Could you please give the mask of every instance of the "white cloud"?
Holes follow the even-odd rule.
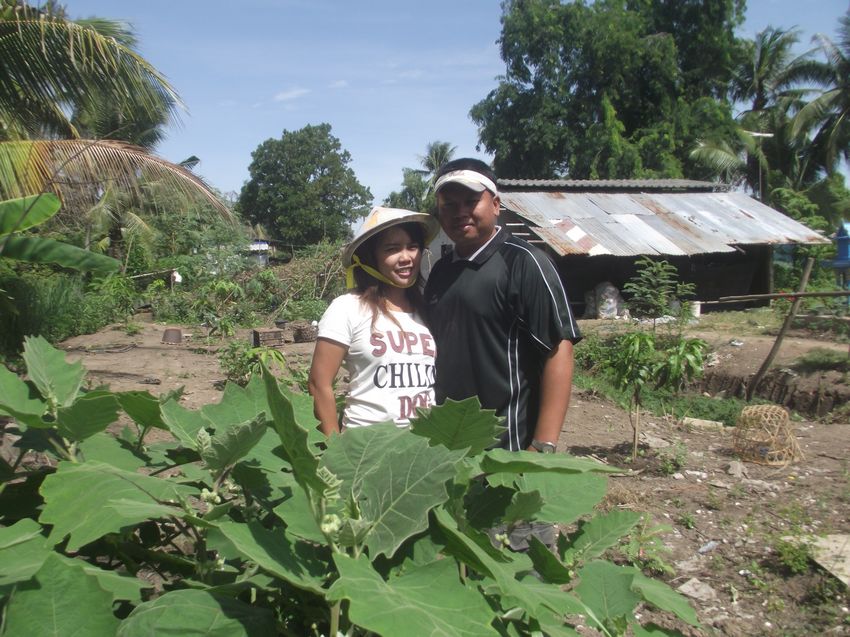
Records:
[[[346,80],[338,80],[333,82],[329,86],[329,88],[334,89],[338,89],[345,88],[349,87],[349,82]]]
[[[294,100],[299,98],[311,92],[309,89],[301,88],[293,88],[288,90],[277,93],[274,97],[274,101],[279,102]]]

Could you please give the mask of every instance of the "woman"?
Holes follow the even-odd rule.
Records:
[[[378,207],[371,211],[359,233],[344,250],[343,263],[346,268],[347,287],[353,290],[334,300],[321,319],[309,377],[310,392],[314,399],[314,411],[323,432],[328,435],[350,427],[360,427],[390,420],[400,426],[407,426],[417,407],[429,407],[433,401],[435,343],[422,319],[421,286],[417,284],[423,250],[439,230],[436,220],[429,215],[400,209]],[[341,424],[338,418],[333,383],[341,366],[347,370],[350,380]]]

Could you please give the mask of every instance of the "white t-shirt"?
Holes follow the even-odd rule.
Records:
[[[391,312],[403,329],[379,312],[373,333],[371,324],[372,314],[368,306],[362,303],[358,295],[348,293],[334,299],[319,322],[318,337],[329,339],[349,348],[342,364],[351,377],[342,422],[343,427],[359,427],[393,420],[398,426],[407,426],[417,407],[427,408],[433,404],[435,344],[429,330],[418,315],[399,312]]]

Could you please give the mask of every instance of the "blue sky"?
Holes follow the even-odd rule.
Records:
[[[428,142],[439,140],[457,145],[456,156],[487,156],[476,150],[477,132],[468,115],[470,107],[494,88],[503,69],[496,42],[500,34],[500,3],[496,0],[360,0],[243,0],[239,2],[184,0],[66,0],[72,18],[98,16],[124,20],[132,24],[140,41],[139,49],[173,84],[189,109],[156,152],[175,163],[195,154],[202,160],[197,171],[220,191],[238,193],[247,178],[251,152],[263,141],[310,124],[326,123],[352,157],[351,165],[361,183],[369,187],[377,203],[400,186],[403,166],[415,167]],[[839,16],[848,10],[848,0],[749,0],[743,34],[750,36],[768,25],[801,28],[801,46],[808,46],[810,37],[819,31],[833,37]]]

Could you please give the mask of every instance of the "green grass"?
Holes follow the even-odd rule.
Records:
[[[823,348],[817,348],[811,350],[802,356],[795,360],[792,366],[797,371],[808,374],[831,370],[842,372],[850,372],[850,357],[847,352]]]
[[[729,332],[741,336],[751,335],[772,334],[776,333],[781,325],[783,319],[775,311],[767,307],[738,311],[720,311],[703,313],[698,322],[689,327],[686,331],[706,331]]]
[[[701,394],[684,392],[676,394],[666,391],[658,391],[648,387],[643,390],[642,395],[643,409],[657,416],[671,415],[678,419],[689,417],[722,422],[726,426],[734,426],[742,409],[749,403],[740,399],[727,397],[722,399],[707,397]],[[622,409],[629,409],[629,393],[616,388],[611,382],[601,375],[592,375],[585,372],[577,371],[574,377],[574,383],[578,388],[598,393],[618,404]]]

